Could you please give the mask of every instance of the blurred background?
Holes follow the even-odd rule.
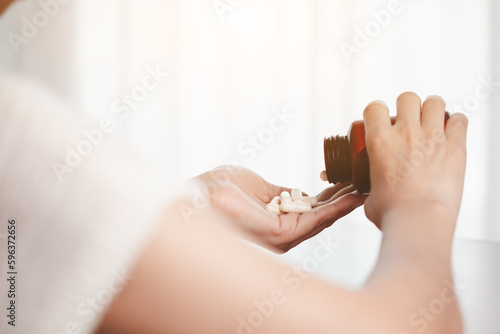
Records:
[[[104,117],[123,116],[114,136],[133,146],[148,163],[180,180],[189,178],[223,164],[234,163],[253,169],[271,182],[316,194],[328,185],[319,180],[319,174],[324,168],[322,141],[325,136],[346,133],[351,122],[361,118],[365,105],[375,99],[385,100],[395,114],[394,101],[401,92],[412,90],[423,97],[438,93],[447,100],[450,112],[465,112],[470,117],[469,154],[464,199],[456,236],[462,238],[500,241],[499,205],[500,137],[500,49],[500,3],[494,0],[457,1],[365,0],[109,0],[38,1],[24,0],[16,3],[0,21],[0,51],[0,63],[3,71],[21,73],[47,84],[77,112],[85,114],[97,124]],[[345,263],[355,261],[357,247],[376,247],[381,235],[365,218],[361,208],[325,232],[335,237],[345,228],[351,232],[353,255]],[[153,69],[169,73],[154,89],[143,90],[143,81]],[[311,251],[316,242],[312,239],[291,252],[287,257],[294,262]],[[36,32],[28,30],[26,20],[36,27]]]

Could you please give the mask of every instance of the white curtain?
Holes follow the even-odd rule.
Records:
[[[500,196],[499,192],[500,186],[500,132],[498,127],[500,126],[500,94],[497,93],[492,97],[490,113],[490,121],[488,129],[490,134],[488,142],[482,144],[488,147],[487,151],[488,165],[488,173],[487,214],[487,224],[485,224],[486,236],[490,236],[496,240],[500,240]],[[491,26],[490,43],[493,77],[500,82],[500,45],[499,41],[500,33],[500,1],[495,0],[491,0],[491,13],[490,18]]]
[[[421,95],[440,94],[447,100],[451,111],[463,110],[470,116],[469,159],[464,199],[457,233],[459,237],[500,240],[500,230],[497,220],[500,180],[498,155],[498,116],[494,111],[499,107],[498,86],[483,87],[487,80],[500,81],[497,38],[500,32],[497,22],[500,14],[497,1],[369,0],[169,0],[70,0],[63,4],[50,0],[24,0],[16,3],[0,21],[0,59],[3,71],[21,73],[49,85],[78,112],[84,113],[96,123],[105,117],[123,116],[114,135],[133,146],[152,165],[183,180],[230,161],[251,168],[270,181],[317,194],[325,185],[318,178],[323,166],[322,137],[346,132],[351,121],[362,118],[363,107],[373,99],[383,99],[393,108],[396,97],[403,91],[412,90]],[[7,36],[11,33],[22,35],[25,16],[30,22],[43,9],[41,3],[57,5],[49,19],[27,43],[20,44],[18,53]],[[367,224],[362,209],[344,220],[356,226]],[[153,70],[162,73],[157,83],[147,79],[149,89],[144,89],[143,82]],[[378,238],[375,228],[368,231]]]

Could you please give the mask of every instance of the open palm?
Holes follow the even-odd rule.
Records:
[[[363,204],[365,197],[358,194],[350,184],[337,184],[326,189],[317,196],[319,203],[312,211],[301,214],[295,213],[290,213],[278,215],[266,211],[265,207],[275,196],[279,196],[282,191],[290,191],[290,188],[282,187],[271,184],[255,173],[247,169],[223,166],[203,174],[197,177],[214,189],[211,197],[212,205],[230,217],[232,222],[253,241],[275,252],[285,252],[294,247],[303,241],[312,237],[331,225],[340,218],[346,215],[359,206]]]

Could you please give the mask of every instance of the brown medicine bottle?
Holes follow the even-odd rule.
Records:
[[[348,182],[352,183],[360,193],[366,194],[370,192],[370,186],[369,159],[366,148],[365,139],[365,130],[364,121],[354,121],[349,130],[347,136],[335,136],[324,138],[324,155],[327,177],[329,183]],[[445,122],[449,119],[450,115],[447,111],[445,117]],[[396,122],[396,117],[391,117],[392,124]]]

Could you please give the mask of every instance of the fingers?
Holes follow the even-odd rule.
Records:
[[[466,137],[468,125],[468,118],[464,115],[460,113],[456,113],[458,114],[453,114],[446,124],[445,133],[449,141],[453,142],[460,147],[465,148],[466,144]]]
[[[396,124],[400,126],[420,126],[421,122],[421,100],[419,96],[412,92],[407,92],[400,95],[397,100],[397,111]]]
[[[444,125],[446,102],[439,96],[429,96],[424,102],[422,108],[422,127],[430,131],[434,131],[436,129],[442,129],[444,132]]]
[[[341,190],[349,186],[351,184],[347,183],[336,183],[335,185],[327,188],[322,191],[321,193],[316,196],[319,202],[324,202],[329,200],[330,199]]]
[[[320,226],[325,227],[330,226],[333,222],[346,215],[364,203],[364,196],[354,192],[351,192],[328,204],[318,207],[307,213],[302,215],[304,222],[301,219],[300,223],[306,225]]]
[[[320,205],[324,205],[332,202],[348,193],[355,193],[357,194],[356,188],[355,186],[351,184],[347,184],[347,186],[341,189],[336,193],[334,194],[329,198],[322,202],[320,202]]]
[[[366,107],[363,114],[365,125],[365,130],[367,133],[374,132],[379,129],[389,127],[391,126],[391,121],[389,115],[389,110],[387,106],[384,102],[380,101],[373,101]]]

